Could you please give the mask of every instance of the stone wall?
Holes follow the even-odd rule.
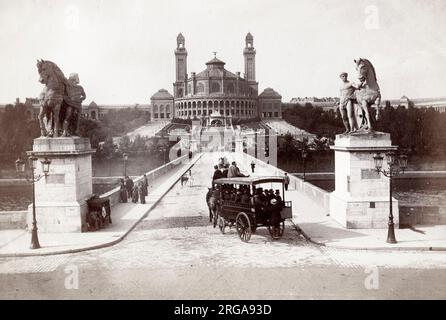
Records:
[[[160,176],[171,170],[181,164],[183,160],[187,160],[189,155],[184,155],[162,166],[150,171],[146,173],[149,183],[155,179],[155,178]],[[116,205],[119,201],[119,196],[120,188],[119,186],[101,195],[100,198],[109,198],[111,206]],[[133,179],[135,183],[140,181],[143,179],[143,175]]]
[[[27,224],[26,219],[27,215],[27,211],[25,210],[23,211],[4,211],[0,212],[0,230],[15,229],[25,229]]]
[[[407,226],[422,225],[439,225],[446,224],[446,207],[428,206],[400,206],[400,210],[399,214],[400,220],[400,225],[403,227]]]
[[[302,192],[311,199],[318,205],[323,207],[324,211],[328,213],[330,208],[330,193],[316,186],[297,177],[293,176],[288,173],[288,175],[290,178],[290,187],[291,187],[300,192]],[[266,163],[247,154],[242,155],[247,158],[247,163],[249,163],[254,159],[257,167],[261,167],[267,170],[273,175],[284,176],[286,171],[280,169],[272,165]]]

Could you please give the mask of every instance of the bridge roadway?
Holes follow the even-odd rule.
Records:
[[[143,299],[245,299],[354,298],[377,299],[415,298],[446,298],[445,279],[446,258],[443,252],[412,252],[354,251],[321,247],[309,243],[294,229],[292,224],[287,224],[284,236],[281,240],[272,241],[266,229],[260,228],[248,243],[241,242],[234,229],[223,235],[209,224],[205,195],[218,154],[209,154],[202,157],[192,169],[193,184],[182,186],[178,182],[161,201],[126,239],[112,247],[80,253],[54,256],[18,258],[0,258],[0,299],[71,299],[75,298],[94,299],[130,298]],[[249,164],[240,160],[242,172],[248,172]]]

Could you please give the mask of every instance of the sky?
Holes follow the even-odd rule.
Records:
[[[36,60],[41,58],[55,62],[67,76],[76,71],[87,94],[87,103],[94,100],[97,104],[149,104],[151,95],[163,87],[171,93],[175,75],[175,58],[176,36],[181,32],[185,37],[188,54],[188,72],[201,72],[216,50],[218,58],[226,62],[225,68],[232,72],[244,72],[243,51],[246,33],[251,32],[256,50],[256,75],[260,91],[270,86],[280,93],[285,103],[294,97],[317,96],[339,96],[339,73],[346,70],[352,80],[356,79],[353,59],[360,57],[369,59],[375,67],[383,98],[399,98],[404,95],[413,98],[446,96],[446,1],[390,0],[250,0],[161,0],[156,1],[118,0],[59,1],[53,0],[0,0],[0,103],[11,103],[18,97],[37,97],[42,89],[38,79]]]

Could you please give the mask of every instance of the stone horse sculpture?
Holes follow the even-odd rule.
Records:
[[[378,84],[374,67],[369,60],[361,58],[354,60],[358,74],[358,78],[361,82],[361,86],[354,93],[356,99],[359,106],[359,108],[355,108],[356,112],[355,111],[357,123],[361,124],[359,129],[369,131],[373,131],[373,126],[370,118],[369,107],[374,106],[377,108],[376,119],[377,120],[379,116],[379,109],[381,101],[381,96],[380,89]]]
[[[60,130],[63,130],[62,136],[68,136],[72,133],[76,134],[77,128],[77,124],[72,124],[73,113],[72,110],[74,103],[71,99],[72,94],[75,90],[76,84],[71,83],[64,75],[58,66],[54,63],[50,61],[41,60],[36,62],[39,75],[39,82],[45,85],[40,96],[40,104],[39,123],[42,137],[50,136],[51,137],[58,137],[60,134]],[[76,121],[79,121],[78,116]]]

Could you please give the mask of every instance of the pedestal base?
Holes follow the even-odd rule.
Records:
[[[78,202],[67,202],[39,203],[36,207],[36,215],[38,231],[48,233],[59,233],[82,232],[87,230],[85,220],[86,222],[86,216],[88,209],[87,205],[85,201]],[[32,205],[30,205],[28,209],[28,215],[27,220],[28,230],[30,230],[32,225]]]
[[[77,232],[86,231],[86,215],[88,208],[86,201],[92,194],[92,173],[91,154],[95,152],[91,148],[89,139],[76,137],[59,138],[39,138],[34,140],[32,154],[38,158],[35,175],[42,175],[40,161],[47,158],[51,161],[49,175],[40,179],[35,185],[35,200],[37,227],[40,232]],[[27,221],[29,231],[32,224],[32,205],[29,205]]]
[[[378,132],[360,133],[336,136],[335,145],[331,148],[335,150],[335,190],[330,196],[330,216],[346,228],[387,228],[389,219],[389,179],[376,171],[373,156],[377,153],[383,153],[398,148],[391,144],[390,134]],[[393,199],[392,204],[395,228],[399,227],[398,201]]]
[[[386,199],[349,199],[337,194],[334,191],[330,196],[330,216],[344,227],[350,229],[383,229],[388,227],[389,217],[389,201]],[[395,228],[399,228],[398,200],[393,199],[392,204]]]

